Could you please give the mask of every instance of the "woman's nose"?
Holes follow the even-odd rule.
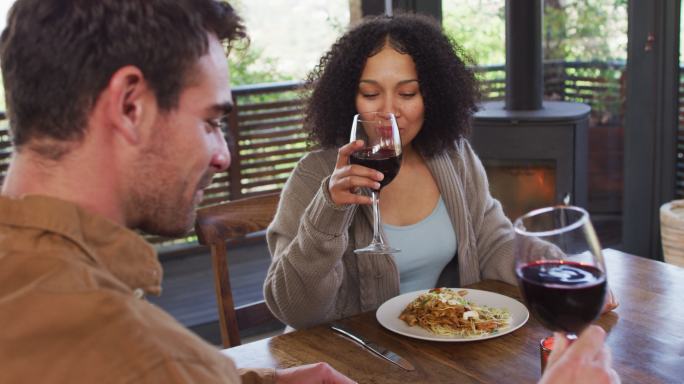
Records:
[[[384,108],[381,110],[386,113],[390,113],[394,114],[395,118],[399,118],[400,116],[400,108],[397,106],[397,102],[396,98],[392,95],[388,95],[385,101]]]
[[[382,111],[385,113],[389,113],[394,115],[397,120],[400,116],[400,113],[398,108],[390,108]]]

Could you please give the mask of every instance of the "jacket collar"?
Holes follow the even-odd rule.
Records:
[[[154,248],[136,233],[101,216],[90,213],[73,203],[46,196],[26,196],[18,199],[4,197],[0,197],[0,225],[41,230],[62,236],[79,247],[91,262],[106,270],[133,290],[139,288],[149,294],[158,295],[161,291],[162,268]]]

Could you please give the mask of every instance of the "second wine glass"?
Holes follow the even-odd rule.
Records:
[[[354,116],[350,137],[350,142],[360,140],[364,141],[364,147],[360,150],[353,153],[350,158],[350,163],[360,165],[371,168],[383,173],[384,177],[380,184],[380,190],[392,181],[398,173],[401,166],[402,156],[402,149],[400,136],[395,116],[391,113],[377,112],[365,112]],[[373,237],[371,243],[366,247],[353,251],[357,253],[397,253],[401,250],[389,246],[384,239],[380,228],[381,220],[379,206],[379,190],[371,190],[373,217]]]
[[[565,205],[538,209],[528,213],[517,219],[514,224],[515,242],[516,271],[522,294],[530,310],[541,323],[550,330],[564,332],[568,339],[574,340],[580,332],[599,316],[606,296],[606,271],[600,244],[586,210],[579,207]]]

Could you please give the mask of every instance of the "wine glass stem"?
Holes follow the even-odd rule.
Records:
[[[379,202],[379,198],[378,193],[374,189],[371,193],[372,200],[373,220],[373,237],[372,244],[384,244],[383,237],[382,239],[380,228],[381,219],[380,217]]]

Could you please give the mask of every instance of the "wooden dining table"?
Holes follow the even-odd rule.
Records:
[[[284,334],[221,351],[233,359],[238,367],[270,367],[283,368],[323,361],[360,383],[535,383],[540,377],[540,340],[551,333],[531,316],[525,325],[510,333],[487,340],[464,342],[446,342],[426,341],[400,335],[382,327],[375,317],[375,312],[368,312],[337,321],[357,334],[395,352],[415,365],[415,371],[407,371],[371,353],[354,342],[334,332],[325,324]],[[595,323],[601,326],[608,332],[607,343],[612,352],[613,364],[623,383],[684,383],[684,268],[631,255],[611,249],[605,249],[608,283],[621,304],[617,309],[601,316]],[[503,294],[523,302],[517,287],[499,281],[485,280],[467,287]]]

